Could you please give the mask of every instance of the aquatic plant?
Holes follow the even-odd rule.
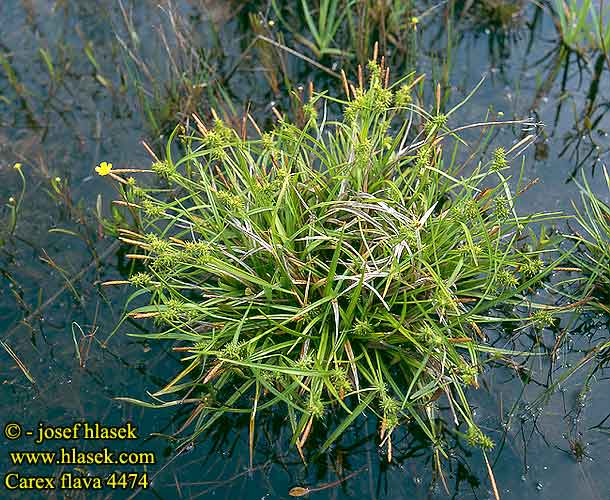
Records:
[[[489,356],[499,359],[525,354],[491,346],[484,330],[490,325],[528,325],[536,318],[521,317],[512,307],[526,303],[533,312],[542,307],[526,298],[558,263],[544,247],[529,239],[528,227],[553,220],[554,214],[517,214],[518,195],[528,186],[511,189],[506,172],[517,153],[535,138],[530,135],[508,150],[500,149],[472,166],[470,161],[488,147],[489,132],[478,146],[470,149],[457,133],[478,127],[488,132],[500,123],[482,123],[457,127],[455,115],[465,101],[445,113],[440,112],[441,95],[437,90],[435,110],[427,111],[412,90],[423,80],[410,75],[390,86],[388,69],[371,61],[369,81],[354,84],[344,79],[344,98],[317,93],[303,108],[307,123],[299,128],[278,113],[278,127],[263,133],[251,117],[247,117],[258,136],[249,140],[217,119],[211,128],[195,117],[199,129],[191,134],[178,127],[170,139],[164,160],[156,160],[151,168],[170,189],[161,191],[124,180],[119,184],[125,198],[119,202],[135,212],[137,230],[121,230],[121,241],[137,249],[129,255],[145,266],[128,280],[136,290],[127,302],[145,299],[148,303],[127,313],[130,318],[154,318],[159,332],[142,335],[151,339],[177,342],[173,350],[184,354],[185,368],[145,406],[194,405],[184,427],[195,426],[187,442],[209,429],[220,416],[229,412],[250,413],[253,447],[256,416],[269,408],[284,407],[293,433],[293,442],[301,454],[313,428],[324,428],[326,414],[343,415],[342,423],[329,431],[318,453],[328,449],[355,420],[364,414],[378,417],[380,437],[392,458],[392,432],[405,421],[418,423],[434,445],[437,466],[445,453],[438,422],[440,397],[449,405],[448,413],[470,444],[488,450],[494,443],[476,424],[468,400],[468,389],[476,388]],[[185,154],[176,159],[171,141],[181,140]],[[331,108],[343,109],[339,120],[330,120]]]
[[[563,134],[563,144],[558,157],[568,159],[573,166],[570,176],[570,181],[586,165],[592,165],[593,169],[608,150],[601,140],[598,132],[607,110],[603,96],[606,68],[610,68],[610,60],[608,40],[610,35],[610,25],[606,22],[610,13],[603,3],[581,2],[565,2],[557,1],[555,7],[555,22],[561,37],[559,43],[549,51],[537,56],[534,64],[542,69],[537,77],[538,83],[534,101],[531,105],[532,109],[540,107],[543,100],[550,98],[551,93],[556,92],[567,98],[557,100],[556,111],[557,116],[563,116],[566,105],[573,101],[574,124]],[[585,94],[587,98],[585,104],[571,97]],[[578,75],[578,79],[567,76]]]
[[[112,26],[121,49],[123,78],[135,96],[138,107],[152,136],[157,138],[169,135],[175,121],[186,119],[191,113],[200,111],[201,103],[221,109],[229,104],[228,95],[219,83],[218,69],[213,62],[224,56],[223,48],[214,42],[210,48],[202,34],[196,31],[189,20],[180,10],[173,0],[167,0],[159,5],[161,14],[155,27],[155,36],[143,43],[144,33],[139,32],[131,10],[125,6],[123,0],[118,1],[120,19]],[[207,9],[203,21],[212,33],[214,23],[208,17],[214,17],[214,9]]]
[[[583,174],[581,189],[581,206],[574,204],[578,226],[572,234],[566,236],[571,239],[580,247],[581,251],[575,252],[571,258],[582,270],[584,275],[583,296],[593,298],[591,303],[596,307],[610,314],[610,206],[593,192],[589,183]],[[610,196],[610,178],[605,167],[603,172]]]
[[[280,29],[291,33],[297,42],[310,50],[316,59],[330,56],[343,58],[343,66],[346,67],[354,58],[360,65],[365,65],[374,45],[378,43],[382,54],[395,65],[413,68],[415,64],[416,42],[416,34],[420,21],[439,6],[435,6],[423,12],[417,12],[413,1],[395,0],[332,0],[289,2],[278,0],[272,0],[272,6]]]
[[[558,27],[564,44],[572,50],[579,52],[590,50],[599,50],[607,55],[610,50],[610,24],[604,22],[610,14],[610,9],[602,10],[603,2],[600,7],[590,0],[555,0],[554,4]]]
[[[276,0],[272,0],[272,4],[276,14],[284,26],[294,33],[298,41],[311,49],[315,56],[319,58],[329,55],[341,55],[345,52],[333,47],[335,37],[347,13],[353,6],[356,2],[352,0],[343,5],[341,0],[320,0],[319,6],[316,10],[310,1],[304,0],[300,1],[300,10],[299,15],[302,15],[312,39],[312,41],[300,35],[298,29],[291,26],[285,19],[282,14],[282,10]]]
[[[13,165],[13,170],[16,171],[20,179],[21,187],[19,194],[17,195],[10,196],[5,204],[8,209],[9,213],[7,221],[2,221],[3,228],[0,232],[0,248],[4,245],[9,238],[13,236],[17,225],[18,218],[25,194],[26,188],[26,178],[23,172],[23,167],[22,163],[18,162]]]
[[[385,55],[387,61],[392,63],[392,67],[405,68],[404,73],[416,67],[417,55],[418,32],[422,24],[440,5],[433,6],[424,11],[415,8],[415,1],[395,0],[383,1],[375,0],[356,2],[353,8],[348,10],[348,25],[350,36],[350,44],[359,64],[365,65],[373,47],[379,43],[381,53]]]

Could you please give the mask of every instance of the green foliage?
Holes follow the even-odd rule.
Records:
[[[8,209],[9,213],[8,220],[2,220],[2,230],[0,230],[0,248],[2,248],[5,244],[13,235],[15,231],[20,210],[25,196],[26,186],[26,179],[23,170],[22,163],[14,163],[13,170],[16,171],[20,179],[21,187],[19,194],[16,196],[10,196],[5,205]]]
[[[341,100],[318,94],[309,104],[312,110],[342,105],[343,120],[321,120],[327,113],[309,112],[310,120],[301,129],[286,120],[260,139],[245,139],[218,120],[212,129],[201,127],[203,134],[185,137],[186,154],[175,160],[169,143],[166,161],[153,167],[172,187],[173,197],[167,202],[158,191],[140,189],[142,232],[124,240],[143,249],[147,271],[131,277],[135,298],[149,293],[149,304],[130,312],[137,317],[154,316],[163,330],[148,337],[179,342],[186,368],[155,397],[177,397],[161,406],[178,404],[186,393],[189,402],[207,402],[197,407],[193,437],[205,431],[224,412],[254,413],[279,405],[287,410],[297,446],[302,447],[313,425],[319,425],[330,411],[345,417],[320,449],[325,450],[362,412],[378,416],[385,439],[405,420],[417,422],[442,454],[435,400],[447,397],[456,422],[466,422],[470,442],[486,449],[494,445],[475,425],[466,395],[467,386],[475,387],[490,353],[500,357],[520,354],[490,346],[480,329],[486,324],[528,324],[506,305],[522,304],[555,265],[544,249],[528,243],[526,227],[553,219],[549,214],[516,215],[516,198],[500,171],[508,153],[503,150],[466,172],[467,145],[450,130],[457,107],[443,115],[431,115],[408,96],[410,87],[401,81],[386,89],[379,66],[372,62],[368,87],[356,89],[353,100]],[[411,126],[422,121],[419,132]]]
[[[301,13],[312,39],[301,36],[298,29],[291,27],[282,14],[282,10],[276,0],[272,0],[273,7],[276,14],[284,26],[292,31],[299,42],[309,47],[318,59],[326,55],[340,55],[344,53],[340,50],[333,47],[337,33],[342,24],[347,12],[356,3],[355,0],[347,2],[347,5],[342,5],[344,0],[320,0],[317,8],[308,0],[300,0]]]
[[[297,42],[311,50],[316,59],[328,56],[343,57],[345,65],[355,57],[356,61],[364,66],[374,49],[376,42],[387,58],[395,64],[405,65],[410,68],[415,65],[416,33],[419,20],[412,1],[396,0],[301,0],[297,2],[290,2],[282,0],[272,0],[273,8],[281,29],[289,31]]]
[[[207,107],[221,108],[231,106],[228,95],[218,82],[219,78],[217,66],[214,62],[224,54],[218,44],[214,44],[210,47],[203,43],[198,32],[193,27],[188,18],[179,12],[173,2],[168,2],[166,8],[161,9],[162,14],[158,19],[154,30],[156,34],[143,42],[147,37],[137,29],[133,18],[119,0],[119,5],[123,26],[115,26],[116,37],[121,49],[122,69],[125,76],[125,84],[135,95],[138,107],[152,136],[156,138],[171,133],[174,123],[200,110],[202,102]],[[108,86],[106,80],[101,77],[90,47],[86,54],[96,69],[96,77],[104,86]]]
[[[574,205],[579,226],[576,233],[567,236],[578,244],[582,251],[574,253],[571,259],[583,270],[584,278],[584,297],[594,297],[593,304],[610,314],[610,206],[599,197],[594,194],[584,174],[581,189],[581,207]],[[610,196],[610,178],[605,167],[603,171],[608,190]]]
[[[571,49],[580,52],[591,49],[603,51],[607,54],[610,50],[610,25],[607,21],[610,14],[610,9],[600,12],[597,3],[590,0],[555,0],[555,9],[563,42]]]

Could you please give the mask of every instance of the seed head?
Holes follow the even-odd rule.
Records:
[[[446,125],[448,118],[445,114],[437,114],[430,119],[426,125],[426,130],[427,134],[435,132],[442,128]]]
[[[362,320],[357,318],[355,321],[354,333],[359,336],[365,336],[371,334],[374,330],[367,319],[362,319]]]
[[[543,309],[535,312],[531,317],[531,321],[533,326],[540,329],[553,325],[554,319],[553,313],[548,310]]]
[[[307,407],[307,412],[312,416],[319,419],[324,417],[325,409],[324,404],[318,396],[312,395],[310,399],[309,403]]]
[[[160,177],[167,179],[171,178],[176,172],[175,165],[171,164],[166,160],[158,161],[152,164],[151,169]]]
[[[265,151],[273,151],[275,148],[275,142],[273,134],[268,132],[266,132],[262,134],[261,141],[262,146]]]
[[[506,156],[506,149],[500,147],[495,150],[493,154],[492,167],[492,171],[496,172],[504,169],[508,167],[508,162]]]
[[[236,212],[243,212],[245,205],[244,201],[239,195],[235,195],[226,191],[218,191],[216,194],[219,201],[227,208]]]
[[[476,378],[478,374],[477,367],[465,364],[459,368],[459,373],[460,371],[460,376],[463,382],[468,385],[476,385]]]
[[[301,357],[296,361],[295,366],[297,368],[304,370],[309,370],[313,368],[315,364],[315,358],[312,353],[308,353],[307,355]]]
[[[336,388],[338,392],[349,393],[352,389],[352,385],[345,371],[341,369],[335,369],[331,374],[331,381],[332,385]]]
[[[513,272],[512,272],[507,269],[502,269],[497,272],[496,279],[498,285],[500,289],[506,289],[515,288],[518,283],[517,279]]]
[[[494,443],[488,436],[484,435],[478,427],[471,425],[468,430],[466,437],[467,441],[470,446],[477,447],[481,448],[485,450],[489,450],[494,447]]]
[[[246,344],[243,342],[238,342],[233,340],[226,345],[222,352],[222,357],[234,360],[243,360],[245,352]]]
[[[478,202],[474,199],[469,199],[464,203],[463,210],[463,214],[466,218],[466,219],[471,221],[476,220],[479,216],[480,212],[480,208]]]
[[[150,233],[147,237],[147,242],[150,248],[151,253],[155,255],[161,255],[169,253],[173,251],[173,248],[169,241],[159,238],[156,234]]]
[[[527,259],[521,264],[520,269],[524,276],[531,277],[535,276],[541,272],[544,268],[544,262],[539,258],[535,258],[533,259]]]
[[[408,105],[412,103],[411,88],[407,85],[402,85],[396,93],[394,98],[396,107],[401,108],[407,107]]]
[[[318,115],[317,111],[312,103],[308,103],[303,106],[303,113],[305,118],[309,121],[316,122],[317,120]]]
[[[165,214],[163,206],[159,204],[155,204],[152,200],[148,199],[144,199],[142,203],[142,208],[147,216],[151,218],[160,218]]]
[[[152,283],[153,278],[150,274],[143,272],[138,272],[130,277],[129,282],[134,286],[141,288],[145,288],[149,287]]]
[[[504,221],[508,218],[510,214],[510,210],[509,205],[507,199],[503,196],[499,196],[495,198],[494,205],[494,213],[498,221]]]
[[[184,252],[188,255],[197,258],[208,257],[210,253],[210,245],[206,242],[199,240],[195,241],[189,241],[184,244]]]
[[[185,310],[185,303],[177,299],[169,299],[161,310],[159,315],[160,319],[168,323],[175,323],[181,320],[182,315]]]
[[[434,152],[433,147],[427,144],[423,144],[418,150],[416,156],[416,168],[421,169],[431,166]]]

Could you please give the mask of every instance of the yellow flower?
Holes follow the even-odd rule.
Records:
[[[20,170],[22,167],[22,163],[17,162],[17,163],[14,164],[13,168],[16,170]]]
[[[411,22],[413,25],[417,25],[419,22],[419,21],[418,17],[415,17],[415,16],[411,18]]]
[[[108,163],[104,161],[104,162],[99,163],[101,164],[95,168],[95,171],[101,176],[105,176],[109,174],[111,172],[112,168],[112,163]]]

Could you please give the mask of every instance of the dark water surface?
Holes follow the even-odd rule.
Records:
[[[2,0],[0,4],[0,222],[9,221],[9,196],[17,197],[21,186],[13,162],[20,161],[28,183],[14,234],[0,245],[0,336],[35,380],[32,384],[6,349],[0,349],[0,425],[13,420],[32,430],[40,421],[57,426],[84,421],[115,425],[133,421],[142,439],[112,443],[112,450],[151,450],[158,462],[147,469],[155,479],[152,487],[135,498],[286,498],[292,486],[322,487],[311,498],[447,498],[440,482],[432,477],[433,456],[425,439],[412,428],[395,437],[393,464],[387,464],[377,445],[375,423],[359,420],[328,454],[305,468],[289,443],[290,436],[282,414],[260,417],[252,471],[248,470],[248,417],[224,419],[208,436],[177,457],[170,441],[150,434],[170,435],[179,431],[192,408],[151,410],[115,400],[119,395],[150,401],[149,395],[165,385],[180,368],[179,356],[165,343],[148,343],[124,334],[142,328],[132,324],[119,329],[104,348],[101,344],[118,323],[128,290],[98,286],[101,281],[124,278],[128,271],[125,257],[104,234],[95,214],[97,202],[107,216],[114,193],[112,185],[93,173],[94,166],[104,159],[122,167],[147,165],[149,158],[139,142],[144,139],[157,148],[166,140],[148,122],[124,68],[127,59],[114,31],[129,44],[130,36],[117,0]],[[526,153],[525,178],[541,180],[521,199],[522,210],[571,211],[571,201],[578,198],[577,186],[569,177],[586,175],[593,189],[605,196],[600,165],[608,161],[610,122],[610,80],[608,67],[596,65],[596,55],[578,62],[574,54],[565,67],[558,57],[560,43],[550,16],[530,5],[504,30],[470,12],[461,18],[458,7],[452,21],[449,105],[455,104],[487,74],[484,84],[458,115],[461,123],[483,120],[489,106],[510,118],[532,117],[545,124],[534,147]],[[471,394],[479,425],[498,443],[490,457],[502,499],[610,499],[610,383],[607,372],[600,370],[585,387],[588,364],[558,388],[547,400],[532,404],[561,370],[581,360],[593,340],[608,336],[609,318],[592,315],[578,318],[553,370],[542,357],[527,362],[532,374],[528,384],[505,366],[489,371],[480,390]],[[250,3],[182,0],[175,5],[193,32],[192,45],[216,56],[207,62],[225,76],[236,65],[224,87],[237,107],[250,100],[254,114],[264,117],[275,99],[254,52],[239,58],[254,36],[248,30],[247,11],[257,11]],[[169,15],[149,0],[122,2],[140,41],[140,54],[162,83],[169,79],[168,61],[156,26],[169,26]],[[481,454],[447,434],[454,460],[446,465],[446,479],[453,498],[494,498]],[[442,7],[421,21],[418,45],[418,70],[438,78],[447,55],[447,20]],[[8,450],[35,448],[29,437],[10,442],[2,435],[1,474],[13,469],[32,474],[108,474],[109,467],[65,466],[12,467],[8,462]],[[301,84],[312,78],[323,89],[330,77],[295,58],[288,61],[292,80]],[[506,128],[499,133],[498,142],[508,147],[520,139],[521,130]],[[109,492],[73,492],[65,498],[107,498]],[[547,331],[539,341],[552,347],[557,331]],[[321,432],[309,440],[313,447],[325,440]],[[51,179],[60,177],[60,195],[53,190]],[[127,498],[133,491],[118,491],[111,498]],[[103,445],[79,442],[82,449],[96,449]],[[530,350],[532,340],[528,336],[519,347]],[[579,461],[571,450],[584,448]],[[595,125],[583,135],[587,121]],[[43,54],[53,61],[50,71]],[[83,353],[81,364],[75,343]],[[353,473],[347,481],[332,484]]]

